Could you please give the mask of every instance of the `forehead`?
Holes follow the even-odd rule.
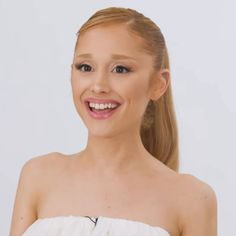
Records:
[[[131,32],[125,24],[116,24],[110,25],[97,26],[90,29],[84,32],[79,36],[76,51],[76,53],[97,53],[101,54],[112,53],[123,54],[127,55],[132,54],[133,57],[150,57],[147,52],[145,52],[143,45],[143,39]]]

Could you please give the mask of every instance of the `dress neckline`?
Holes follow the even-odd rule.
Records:
[[[103,216],[101,215],[97,216],[93,216],[85,215],[87,216],[77,215],[61,215],[59,216],[54,216],[48,217],[38,218],[33,224],[40,221],[42,222],[44,221],[60,219],[65,219],[69,218],[74,219],[89,219],[88,217],[92,218],[96,218],[101,219],[112,221],[117,220],[126,222],[142,224],[142,225],[159,230],[163,232],[169,236],[170,236],[170,234],[166,229],[159,226],[154,226],[147,223],[142,222],[142,221],[126,219],[127,218],[113,217]]]

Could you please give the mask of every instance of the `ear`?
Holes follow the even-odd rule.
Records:
[[[158,100],[166,91],[170,83],[170,73],[168,69],[161,69],[156,73],[154,74],[152,78],[151,88],[151,94],[150,99],[153,100]]]

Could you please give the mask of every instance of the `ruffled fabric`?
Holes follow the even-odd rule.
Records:
[[[38,219],[26,230],[22,236],[170,236],[170,234],[164,229],[160,227],[148,225],[148,224],[137,221],[130,220],[118,218],[113,218],[101,216],[97,217],[97,221],[94,217],[76,216],[59,216],[48,218]]]

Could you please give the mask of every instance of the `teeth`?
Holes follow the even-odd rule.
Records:
[[[110,108],[114,108],[118,106],[117,104],[108,103],[104,104],[101,104],[89,102],[89,107],[97,109],[103,109]]]

